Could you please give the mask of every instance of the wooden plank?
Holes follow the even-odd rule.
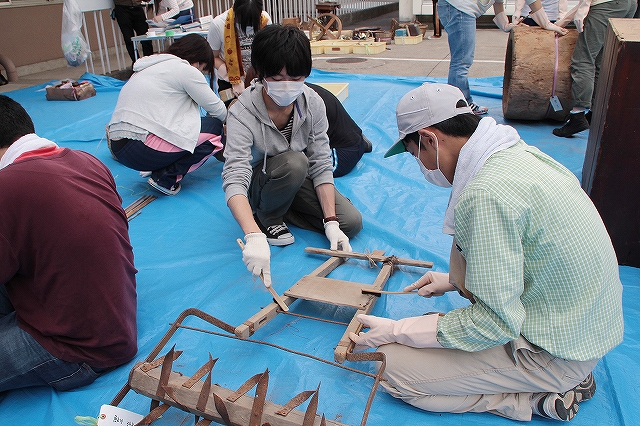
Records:
[[[343,363],[346,359],[347,354],[353,352],[354,343],[349,339],[349,335],[351,332],[358,334],[362,329],[362,325],[357,319],[358,314],[368,314],[372,311],[378,296],[370,295],[369,294],[370,302],[365,308],[358,310],[347,327],[342,337],[334,350],[334,360],[339,363]],[[385,285],[388,279],[393,272],[393,266],[385,262],[371,288],[375,290],[381,290]]]
[[[343,257],[331,257],[320,266],[310,273],[309,275],[324,277],[334,270],[347,260]]]
[[[341,306],[347,306],[359,309],[363,308],[369,303],[370,299],[368,296],[362,293],[362,287],[369,285],[348,281],[307,275],[303,277],[284,293],[284,295],[301,299],[316,301]]]
[[[159,381],[160,370],[156,369],[145,372],[135,367],[131,374],[129,383],[135,392],[173,406],[190,413],[223,424],[223,420],[216,409],[213,394],[218,395],[223,400],[232,424],[245,425],[249,424],[254,398],[246,395],[241,396],[238,400],[232,403],[226,399],[235,392],[215,384],[211,384],[210,396],[203,412],[195,408],[199,398],[204,382],[199,380],[191,389],[181,386],[185,379],[184,375],[172,371],[169,377],[168,385],[172,390],[172,394],[176,397],[177,402],[166,396],[158,398],[155,394]],[[268,423],[274,426],[298,426],[302,424],[304,419],[304,413],[298,410],[293,410],[285,417],[275,413],[283,407],[266,400],[262,417],[262,423]],[[330,420],[325,420],[328,425],[339,426],[343,424]],[[321,417],[316,415],[314,425],[320,426]]]
[[[272,302],[248,319],[242,324],[235,328],[234,333],[237,337],[245,339],[249,337],[255,333],[255,331],[267,324],[272,319],[277,315],[279,308],[280,310],[278,303]],[[289,306],[297,299],[290,297],[283,297],[282,301]]]
[[[375,254],[381,252],[375,251],[369,254],[364,253],[337,251],[339,250],[331,250],[308,247],[304,249],[306,253],[319,254],[336,257],[351,258],[363,260],[372,260],[376,262],[386,262],[391,261],[396,264],[400,264],[408,266],[412,266],[429,268],[433,267],[433,262],[409,259],[392,256],[385,256],[382,254]]]

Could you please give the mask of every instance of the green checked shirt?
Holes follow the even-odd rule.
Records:
[[[521,141],[511,147],[493,154],[464,189],[455,208],[455,235],[459,249],[467,263],[465,287],[474,295],[475,303],[467,307],[453,310],[440,319],[438,327],[438,340],[442,346],[469,351],[477,351],[504,344],[522,335],[530,342],[561,358],[580,361],[598,359],[620,343],[623,335],[622,290],[616,257],[609,236],[597,211],[573,174],[563,166],[537,149]]]

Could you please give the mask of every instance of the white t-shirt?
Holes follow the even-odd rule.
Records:
[[[541,4],[548,17],[550,21],[557,21],[559,13],[560,1],[558,0],[541,0]],[[528,16],[531,10],[529,6],[525,4],[522,8],[520,16],[524,17]]]
[[[219,51],[220,58],[224,60],[224,29],[229,10],[227,10],[213,19],[210,25],[207,39],[213,51]],[[243,67],[246,72],[251,65],[251,47],[254,35],[254,30],[252,26],[247,26],[246,33],[241,30],[238,24],[236,24],[236,33],[239,39],[242,56]],[[272,24],[271,18],[267,12],[263,10],[262,15],[267,17],[267,25]]]
[[[494,3],[503,3],[505,0],[442,0],[448,2],[452,6],[464,13],[477,18],[484,14]],[[536,0],[525,0],[527,5],[532,3]]]

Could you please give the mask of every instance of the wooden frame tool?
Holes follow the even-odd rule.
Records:
[[[393,256],[385,256],[383,251],[376,250],[372,253],[365,253],[347,252],[314,248],[306,248],[304,252],[330,256],[328,260],[308,275],[304,276],[288,290],[284,292],[284,301],[289,307],[296,299],[301,299],[320,302],[340,306],[347,306],[357,309],[334,351],[334,358],[336,362],[341,363],[347,359],[348,354],[352,353],[354,344],[349,338],[349,333],[359,333],[362,329],[362,325],[356,317],[360,314],[370,314],[380,294],[370,294],[381,292],[392,273],[396,265],[403,265],[430,268],[434,265],[430,262],[408,259],[403,259]],[[366,260],[372,264],[383,263],[373,284],[369,284],[326,278],[331,272],[344,263],[348,259],[355,259]],[[236,336],[243,338],[248,338],[277,315],[278,307],[277,303],[272,303],[261,310],[235,329]]]

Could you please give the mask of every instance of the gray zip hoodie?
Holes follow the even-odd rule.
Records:
[[[227,202],[232,196],[240,194],[247,196],[254,167],[261,163],[261,169],[264,174],[267,158],[289,151],[304,152],[309,160],[308,177],[312,179],[315,186],[325,183],[334,183],[333,178],[331,152],[327,135],[328,123],[324,103],[317,93],[305,85],[302,93],[294,102],[294,114],[292,134],[290,144],[276,127],[268,115],[263,96],[263,84],[255,79],[251,86],[243,92],[229,110],[227,121],[227,140],[224,153],[225,161],[222,173],[223,187]]]

